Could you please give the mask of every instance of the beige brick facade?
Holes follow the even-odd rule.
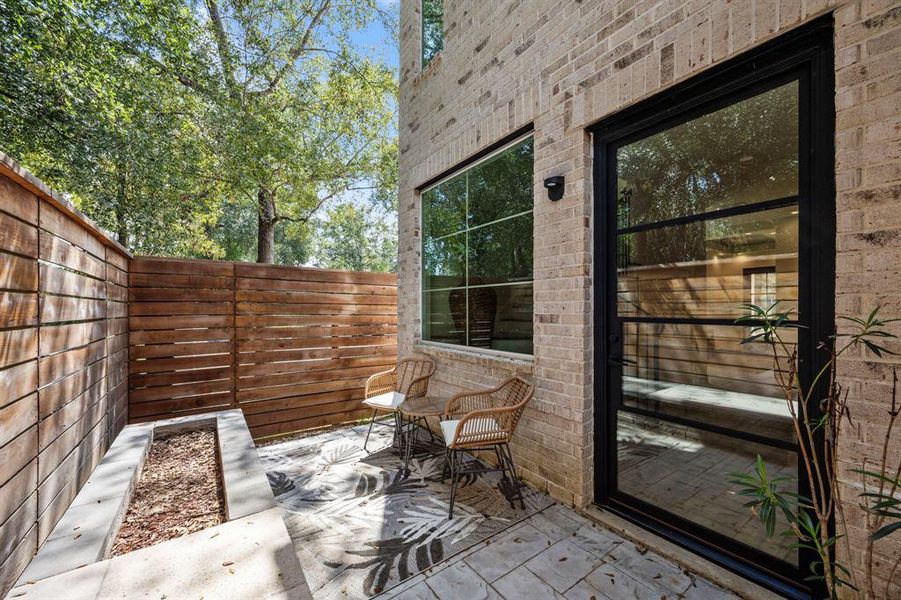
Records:
[[[433,392],[445,395],[465,387],[489,385],[513,374],[526,374],[536,383],[536,393],[517,434],[513,451],[525,479],[564,502],[582,507],[593,501],[593,437],[594,399],[592,264],[593,226],[590,137],[586,127],[619,110],[825,13],[834,13],[835,29],[837,243],[836,309],[839,314],[856,314],[882,303],[886,318],[901,316],[901,1],[751,0],[637,1],[581,0],[445,0],[445,46],[441,54],[421,73],[419,0],[401,0],[399,289],[400,354],[425,352],[439,363]],[[420,231],[418,186],[530,122],[535,129],[534,324],[534,360],[528,362],[426,347],[420,343]],[[863,456],[878,457],[891,389],[891,366],[898,360],[856,356],[842,361],[840,374],[850,392],[855,420],[841,450],[845,481],[854,489],[859,478],[847,470],[859,466]],[[851,489],[846,495],[854,552],[863,548],[860,512]],[[558,173],[566,176],[566,197],[549,203],[541,179]],[[901,552],[897,545],[880,548],[886,565]],[[896,460],[901,459],[901,434],[890,447]]]

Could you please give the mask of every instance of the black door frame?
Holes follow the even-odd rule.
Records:
[[[614,349],[607,348],[614,333],[610,326],[615,309],[616,271],[616,202],[606,200],[616,197],[614,178],[615,161],[609,148],[672,126],[795,78],[800,78],[799,185],[799,290],[798,311],[808,328],[799,330],[800,378],[808,382],[827,357],[816,345],[834,332],[835,214],[834,163],[834,78],[833,21],[830,13],[622,111],[588,128],[593,137],[594,155],[593,182],[595,226],[594,243],[594,363],[595,433],[594,438],[595,502],[652,531],[782,595],[800,598],[822,595],[822,590],[803,581],[811,556],[800,555],[800,571],[743,544],[642,503],[618,501],[616,494],[616,407],[610,400],[613,383],[619,379],[609,371],[621,367]],[[800,493],[805,493],[803,478],[799,478]],[[755,435],[739,436],[754,442]],[[774,199],[773,208],[783,201]]]

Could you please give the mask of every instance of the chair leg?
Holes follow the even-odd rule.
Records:
[[[449,506],[448,520],[452,519],[456,493],[461,473],[462,463],[459,459],[459,452],[455,451],[451,451],[451,469],[452,473],[451,492]]]
[[[494,444],[493,448],[495,452],[497,461],[498,468],[501,470],[503,480],[507,480],[507,469],[506,462],[504,458],[501,453],[500,447]]]
[[[402,415],[400,421],[407,430],[402,433],[402,442],[403,450],[402,454],[403,460],[403,473],[404,477],[408,477],[410,473],[409,464],[413,454],[414,446],[416,442],[416,421],[415,417],[409,424],[409,428],[404,422]]]
[[[374,422],[377,414],[377,410],[373,409],[366,437],[364,443],[363,447],[364,451],[368,452],[367,446]]]
[[[394,432],[392,446],[402,450],[403,446],[403,424],[402,417],[398,411],[393,411],[392,415],[394,420]]]
[[[450,451],[447,447],[444,454],[444,463],[440,481],[443,485],[447,477],[447,475],[450,470],[450,462],[451,458]]]
[[[508,444],[504,443],[502,446],[503,451],[502,451],[506,459],[507,467],[510,472],[510,478],[513,491],[515,492],[514,499],[518,498],[522,509],[525,509],[524,498],[522,493],[521,486],[516,476],[515,466],[510,449]]]

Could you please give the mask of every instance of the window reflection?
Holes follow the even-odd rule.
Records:
[[[618,488],[623,492],[796,565],[798,552],[791,547],[793,537],[777,535],[768,538],[764,529],[744,505],[747,497],[736,495],[736,485],[729,483],[730,473],[751,471],[758,453],[765,460],[770,477],[786,477],[784,484],[786,491],[796,493],[797,458],[794,452],[769,447],[648,417],[620,413],[617,422],[618,464]],[[783,515],[777,514],[777,534],[789,529]]]
[[[764,344],[741,344],[748,330],[741,326],[647,323],[626,323],[623,327],[623,401],[625,405],[783,440],[793,440],[793,431],[788,408],[779,381],[789,376],[786,363],[774,364],[772,350]],[[786,343],[792,345],[796,343],[793,331],[786,331]]]
[[[528,137],[422,193],[423,239],[422,243],[423,339],[524,354],[532,354],[533,320],[532,277],[533,272],[533,139]]]
[[[787,84],[622,147],[617,152],[617,175],[619,227],[623,228],[767,200],[795,196],[798,192],[798,82],[794,81]]]
[[[751,214],[654,229],[619,236],[622,242],[619,246],[618,312],[622,316],[657,316],[699,318],[736,318],[743,315],[741,306],[750,301],[748,273],[754,273],[755,297],[763,302],[778,301],[780,310],[793,310],[797,305],[798,265],[798,208],[790,206]]]
[[[422,14],[422,69],[443,49],[444,34],[443,23],[444,18],[443,11],[443,0],[422,0],[421,4]]]

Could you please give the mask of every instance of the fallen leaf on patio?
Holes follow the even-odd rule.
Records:
[[[224,561],[222,564],[222,566],[226,566],[226,567],[231,565],[235,563],[232,561]]]
[[[559,562],[563,562],[567,560],[567,557],[562,557],[557,561]]]
[[[234,569],[230,568],[229,567],[229,572],[230,574],[234,574],[235,573]]]

